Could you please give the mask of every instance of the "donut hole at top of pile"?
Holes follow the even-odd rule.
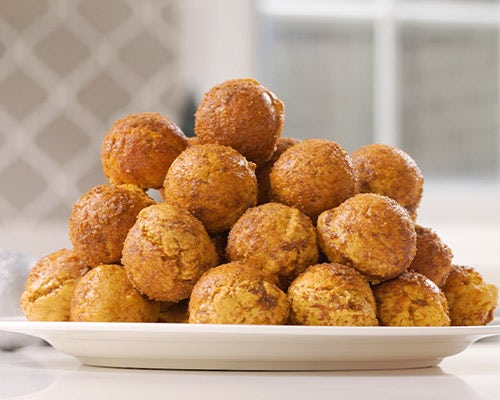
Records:
[[[110,321],[293,325],[413,326],[484,325],[491,321],[498,301],[498,288],[484,280],[473,267],[454,265],[452,251],[431,228],[418,225],[418,207],[422,197],[424,179],[415,161],[403,150],[384,144],[368,144],[349,154],[339,143],[321,138],[302,140],[282,136],[285,118],[283,102],[269,90],[253,79],[233,79],[214,86],[205,94],[195,114],[195,137],[188,139],[174,122],[159,113],[137,113],[116,121],[104,137],[101,152],[103,171],[110,184],[93,187],[75,202],[69,221],[69,235],[73,248],[57,250],[41,259],[30,273],[20,302],[28,320],[75,321]],[[148,194],[150,188],[161,191],[160,201],[153,200]]]

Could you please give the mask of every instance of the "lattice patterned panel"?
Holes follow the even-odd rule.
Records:
[[[102,138],[114,120],[132,112],[145,111],[159,111],[176,121],[185,99],[179,76],[179,27],[177,15],[179,11],[175,1],[93,0],[26,0],[6,1],[0,0],[0,222],[43,221],[68,218],[71,207],[75,200],[92,186],[104,182],[99,157]]]

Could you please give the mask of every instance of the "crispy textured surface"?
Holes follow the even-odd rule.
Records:
[[[90,271],[80,280],[76,286],[71,304],[71,320],[85,322],[157,322],[160,306],[158,302],[151,301],[142,296],[130,283],[122,266],[118,265],[100,265]]]
[[[104,173],[112,184],[134,184],[142,188],[160,188],[170,164],[187,146],[187,140],[180,128],[168,118],[157,113],[141,113],[129,115],[115,122],[104,138],[101,151],[101,159]]]
[[[373,287],[373,291],[377,304],[377,313],[380,325],[391,326],[450,326],[450,321],[446,298],[441,290],[430,280],[423,275],[413,271],[407,271],[394,279]]]
[[[144,209],[140,213],[135,224],[130,230],[124,244],[122,262],[129,278],[136,289],[148,297],[155,300],[176,302],[188,298],[194,285],[203,272],[217,264],[217,256],[214,245],[200,221],[184,210],[167,204],[161,203]]]
[[[289,306],[286,294],[275,285],[265,280],[260,276],[259,271],[254,269],[249,263],[231,262],[211,269],[202,276],[193,289],[189,305],[189,323],[198,323],[241,324],[252,324],[275,325],[284,324],[287,320],[289,313]]]
[[[335,208],[324,212],[318,218],[317,227],[319,242],[322,250],[330,261],[351,265],[367,277],[370,282],[375,284],[395,277],[406,270],[410,264],[416,252],[416,236],[414,224],[407,211],[394,200],[388,197],[375,194],[358,194]]]
[[[255,165],[249,162],[239,153],[230,147],[214,144],[192,145],[180,155],[172,164],[166,176],[164,184],[164,198],[167,203],[185,208],[202,221],[209,233],[218,233],[229,229],[244,212],[247,208],[256,204],[257,196],[257,183],[255,175]]]
[[[334,142],[322,139],[307,139],[291,147],[284,152],[273,165],[270,175],[271,191],[271,196],[274,201],[298,208],[315,222],[319,214],[338,205],[348,198],[355,194],[357,186],[356,176],[349,154],[340,146]]]
[[[257,166],[256,171],[256,175],[258,183],[258,204],[262,204],[271,201],[271,194],[270,173],[274,164],[278,159],[286,150],[299,142],[299,140],[285,137],[281,137],[277,143],[276,149],[269,160],[261,165]]]
[[[37,321],[69,321],[71,300],[76,282],[90,269],[70,250],[64,249],[60,249],[40,259],[30,272],[27,279],[24,291],[21,296],[21,304],[23,312],[28,320]]]
[[[190,146],[195,145],[202,144],[197,136],[193,136],[191,137],[187,137],[187,142],[189,147]]]
[[[494,316],[494,311],[498,303],[498,289],[495,285],[486,283],[478,272],[473,268],[465,266],[452,265],[451,269],[445,284],[442,289],[448,301],[449,311],[452,325],[484,325],[493,320]]]
[[[415,220],[418,206],[422,197],[424,180],[421,172],[415,161],[404,151],[395,147],[383,144],[371,144],[362,147],[352,153],[353,162],[359,178],[360,192],[365,193],[375,193],[387,196],[393,198],[409,211],[411,216]]]
[[[123,244],[128,231],[133,225],[140,210],[155,203],[152,199],[146,195],[143,190],[134,185],[123,185],[113,186],[101,185],[93,188],[77,200],[73,207],[69,222],[69,235],[75,252],[84,262],[93,267],[102,264],[120,263]]]
[[[410,265],[409,269],[423,274],[433,281],[437,286],[442,287],[446,281],[450,270],[453,256],[451,249],[441,241],[440,237],[430,228],[420,226],[416,224],[417,244],[417,249],[416,254]]]
[[[281,287],[286,288],[293,279],[308,266],[316,263],[318,259],[318,251],[315,229],[310,219],[296,208],[277,203],[268,203],[248,209],[243,215],[232,227],[229,234],[226,250],[228,256],[231,261],[246,261],[260,268],[266,277]]]
[[[361,274],[351,267],[335,263],[324,263],[311,266],[294,280],[288,289],[288,297],[291,305],[290,322],[294,324],[307,325],[350,326],[373,326],[377,325],[375,300],[372,291],[368,282]]]
[[[274,152],[277,140],[280,136],[284,123],[284,105],[271,91],[261,85],[255,79],[233,79],[221,83],[211,88],[205,95],[200,103],[195,115],[195,131],[200,143],[216,143],[229,146],[237,150],[249,160],[258,165],[268,160]]]

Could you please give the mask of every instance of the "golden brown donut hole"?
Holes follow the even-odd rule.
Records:
[[[83,322],[157,322],[160,306],[158,302],[150,301],[139,293],[130,282],[123,267],[119,265],[100,265],[87,273],[76,285],[71,304],[71,320]]]
[[[485,325],[494,319],[494,311],[498,302],[498,289],[495,285],[486,283],[481,275],[474,268],[467,266],[452,265],[451,269],[445,284],[442,288],[448,302],[449,312],[452,325]]]
[[[386,326],[450,326],[450,321],[446,297],[443,293],[430,279],[419,273],[412,271],[408,271],[391,280],[382,283],[373,287],[373,291],[377,304],[377,314],[380,324]]]
[[[352,153],[352,157],[359,181],[360,188],[360,192],[365,193],[375,193],[387,196],[393,198],[406,208],[414,220],[416,220],[417,210],[422,197],[424,178],[417,164],[407,153],[400,149],[393,146],[382,144],[370,144],[361,147]]]
[[[104,138],[101,151],[101,159],[104,173],[112,184],[134,184],[144,189],[153,188],[157,189],[161,188],[166,173],[173,160],[187,147],[188,143],[184,134],[176,124],[168,118],[157,113],[140,113],[129,115],[115,122]]]
[[[393,278],[407,270],[416,253],[416,236],[414,224],[407,211],[394,200],[388,197],[375,194],[358,194],[335,208],[324,212],[318,217],[317,228],[320,247],[330,262],[337,262],[350,265],[366,276],[369,281],[374,284]]]
[[[102,264],[120,263],[124,241],[129,230],[133,225],[140,210],[155,203],[143,190],[134,185],[120,185],[116,186],[100,185],[91,189],[77,200],[73,207],[69,222],[69,234],[75,253],[87,264],[93,267]]]
[[[21,305],[23,312],[28,320],[37,321],[67,321],[70,317],[70,307],[74,289],[76,284],[83,275],[90,269],[73,251],[66,249],[61,249],[41,258],[35,265],[29,273],[24,290],[21,296]]]
[[[353,165],[349,155],[341,146],[334,142],[322,139],[307,139],[287,149],[274,164],[270,172],[271,200],[295,207],[311,218],[314,223],[321,212],[335,207],[356,193],[357,187],[357,180]]]
[[[230,147],[214,144],[206,144],[204,145],[194,145],[185,150],[172,164],[165,178],[164,187],[164,198],[166,203],[185,208],[203,222],[208,232],[212,234],[220,233],[228,230],[245,211],[248,207],[255,206],[257,199],[257,183],[255,175],[255,165],[249,162],[239,153]]]
[[[282,288],[286,289],[292,280],[309,266],[316,263],[318,259],[318,248],[315,228],[309,218],[297,209],[278,203],[266,203],[256,207],[249,208],[232,227],[229,234],[226,250],[228,257],[231,261],[246,261],[257,266],[268,279],[276,283]]]
[[[213,242],[200,221],[185,210],[165,203],[162,203],[148,207],[141,211],[134,226],[130,229],[124,244],[122,262],[130,280],[137,290],[148,297],[160,301],[176,302],[188,298],[195,283],[204,272],[217,264],[217,254]]]
[[[284,123],[284,105],[270,90],[261,85],[255,79],[234,79],[223,82],[211,88],[205,95],[201,101],[195,115],[195,130],[199,143],[215,143],[232,147],[238,151],[250,161],[259,165],[269,160],[275,150],[277,141],[280,136]]]
[[[251,264],[238,262],[231,262],[208,270],[200,279],[194,287],[189,304],[189,323],[246,324],[281,325],[287,321],[289,313],[289,305],[285,293],[272,283],[265,280]]]
[[[374,297],[368,281],[361,274],[351,267],[336,263],[324,263],[313,265],[308,268],[293,281],[288,290],[288,296],[291,306],[290,322],[294,324],[307,325],[342,326],[375,326],[379,324],[376,318],[376,309]]]

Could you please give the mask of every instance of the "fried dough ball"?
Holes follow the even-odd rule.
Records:
[[[388,197],[375,194],[358,194],[335,208],[324,212],[318,218],[317,228],[320,247],[330,262],[337,262],[350,265],[366,276],[373,285],[392,278],[407,270],[416,252],[416,236],[414,224],[407,211],[394,200]]]
[[[94,267],[101,264],[120,263],[123,244],[128,231],[133,225],[140,210],[155,203],[143,190],[134,185],[122,185],[114,186],[100,185],[91,189],[77,200],[73,207],[69,222],[69,234],[75,253],[88,265]]]
[[[189,323],[189,312],[188,308],[189,304],[189,298],[176,303],[168,302],[160,302],[160,314],[157,322],[170,323]]]
[[[127,116],[115,122],[104,138],[102,145],[101,158],[104,173],[112,184],[134,184],[144,189],[161,187],[168,168],[173,161],[187,146],[187,139],[179,127],[168,118],[157,113],[140,113]]]
[[[375,300],[369,283],[361,274],[351,267],[336,263],[324,263],[314,265],[309,267],[293,281],[288,290],[288,297],[291,307],[290,322],[294,324],[307,325],[342,326],[377,326]]]
[[[417,237],[417,251],[408,269],[421,273],[433,281],[437,286],[442,287],[446,281],[450,270],[453,256],[452,252],[448,246],[442,242],[439,236],[430,228],[420,226],[419,224],[415,226]]]
[[[187,140],[188,146],[199,145],[197,144],[202,144],[197,136],[193,136],[191,137],[187,137]]]
[[[23,312],[28,320],[35,321],[68,321],[70,316],[70,307],[74,289],[77,282],[89,269],[87,265],[70,250],[66,249],[60,249],[40,259],[30,272],[27,279],[25,287],[20,300]]]
[[[356,193],[357,181],[353,165],[347,152],[335,142],[321,139],[309,139],[296,144],[285,151],[274,164],[270,174],[271,196],[274,201],[298,208],[315,222],[319,214],[338,205]]]
[[[228,230],[245,211],[248,207],[256,205],[257,195],[257,183],[255,175],[255,165],[247,161],[242,155],[232,148],[215,144],[190,146],[173,162],[165,178],[164,187],[165,202],[185,208],[202,221],[209,233],[214,234]]]
[[[124,243],[122,262],[129,278],[135,288],[141,293],[154,300],[176,302],[188,298],[195,283],[204,272],[217,264],[217,254],[211,239],[200,221],[185,210],[167,204],[161,203],[144,209],[140,212],[136,222],[129,232]]]
[[[268,203],[248,209],[232,227],[229,234],[226,252],[230,261],[246,261],[259,267],[266,278],[282,288],[286,288],[295,277],[309,266],[316,263],[318,259],[317,241],[315,228],[309,218],[298,209],[277,203]]]
[[[71,320],[83,322],[156,322],[160,311],[160,303],[145,298],[130,284],[122,265],[100,265],[88,272],[77,284],[74,293],[71,304]]]
[[[360,192],[365,193],[375,193],[387,196],[393,198],[406,208],[415,221],[418,206],[422,197],[424,180],[421,172],[415,161],[405,152],[400,149],[389,145],[381,144],[370,144],[362,147],[352,153],[353,162],[358,175],[360,188]]]
[[[299,140],[285,137],[282,137],[278,140],[276,149],[273,154],[271,158],[266,162],[260,165],[256,169],[256,174],[258,185],[258,204],[262,204],[271,201],[271,192],[270,179],[269,175],[274,164],[277,160],[286,150],[299,142]]]
[[[429,279],[422,274],[412,271],[407,271],[396,278],[382,283],[373,287],[373,291],[377,305],[377,314],[380,325],[389,326],[450,326],[450,320],[446,298],[442,291]]]
[[[251,265],[239,262],[230,262],[208,270],[197,282],[192,292],[189,304],[189,323],[196,323],[281,325],[287,321],[289,313],[289,306],[286,294],[275,285],[263,279],[258,270]]]
[[[284,105],[272,92],[253,79],[233,79],[221,83],[211,88],[205,95],[201,101],[195,115],[195,132],[201,143],[216,143],[229,146],[235,149],[245,156],[248,160],[258,165],[270,159],[275,149],[277,141],[280,136],[284,123]]]
[[[449,312],[452,325],[485,325],[494,319],[494,311],[498,303],[498,289],[495,285],[486,283],[478,272],[473,268],[465,266],[452,265],[451,269],[445,284],[442,289],[448,301]]]

